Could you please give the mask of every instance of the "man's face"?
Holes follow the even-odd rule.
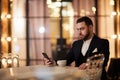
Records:
[[[91,25],[89,26],[86,25],[85,22],[81,22],[76,24],[76,29],[79,39],[81,39],[85,40],[89,39],[92,29],[92,26]]]

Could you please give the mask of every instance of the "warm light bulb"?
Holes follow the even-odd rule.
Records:
[[[6,18],[10,19],[11,18],[11,14],[7,14],[6,17]]]
[[[92,7],[92,11],[95,12],[96,10],[96,8],[94,7]]]
[[[94,7],[92,7],[92,10],[95,15],[96,9],[95,7]]]
[[[45,28],[44,27],[40,27],[39,30],[40,33],[44,33],[45,32]]]
[[[112,14],[114,17],[117,13],[116,12],[112,12]]]
[[[114,0],[110,0],[110,5],[114,5]]]
[[[1,39],[2,42],[6,40],[5,39],[3,36]]]
[[[11,41],[11,37],[7,37],[7,41],[10,42]]]
[[[112,40],[113,39],[116,39],[117,37],[117,35],[113,34],[115,35],[111,35]]]
[[[47,0],[47,4],[51,4],[53,2],[51,0]]]
[[[13,38],[13,42],[14,40],[16,43],[17,39],[18,38]]]
[[[2,14],[1,17],[1,19],[4,19],[5,17],[6,16]]]

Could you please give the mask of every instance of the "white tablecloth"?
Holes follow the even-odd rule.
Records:
[[[51,66],[37,65],[33,66],[28,66],[24,67],[14,68],[0,69],[0,80],[90,80],[89,77],[89,76],[86,70],[81,70],[76,67],[63,67],[53,66],[55,67]],[[97,74],[98,74],[96,78],[98,78],[95,80],[99,80],[100,78],[99,73],[94,73]]]

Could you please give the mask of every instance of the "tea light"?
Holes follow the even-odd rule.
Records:
[[[8,55],[3,55],[1,59],[1,67],[4,68],[19,67],[19,56],[16,54],[6,54]]]
[[[13,57],[13,67],[18,67],[19,65],[19,61],[18,57]]]
[[[7,68],[7,58],[6,57],[2,57],[1,62],[2,68]]]
[[[13,65],[12,58],[8,58],[7,62],[7,66],[8,68],[13,66],[12,63]]]

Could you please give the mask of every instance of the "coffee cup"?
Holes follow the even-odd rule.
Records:
[[[57,65],[62,67],[65,66],[66,66],[66,60],[58,60],[57,63]]]

